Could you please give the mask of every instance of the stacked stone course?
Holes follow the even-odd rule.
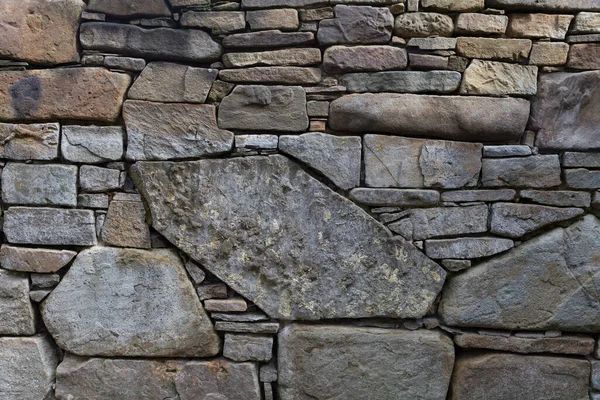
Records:
[[[2,211],[0,259],[0,400],[88,400],[139,399],[217,400],[512,399],[599,400],[600,388],[600,0],[3,0],[0,6],[0,152]]]

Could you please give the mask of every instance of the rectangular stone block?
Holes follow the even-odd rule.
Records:
[[[215,35],[234,32],[244,30],[246,25],[245,13],[241,11],[188,11],[181,14],[180,23],[182,27],[194,27],[208,29]]]
[[[249,361],[254,361],[267,362],[272,358],[273,346],[273,336],[257,336],[234,334],[225,334],[224,346],[223,351],[223,356],[232,360],[240,362]]]
[[[457,40],[457,50],[458,54],[468,58],[483,59],[493,59],[507,61],[519,61],[528,58],[532,45],[532,41],[528,39],[507,39],[485,38],[479,38],[459,37]]]
[[[271,29],[292,30],[296,30],[299,26],[298,11],[294,9],[276,9],[272,10],[266,10],[248,11],[246,18],[251,30],[267,30]]]
[[[573,15],[538,14],[511,14],[507,34],[512,37],[535,38],[548,38],[556,40],[564,40],[572,19]]]
[[[98,167],[94,166],[85,165],[80,167],[79,178],[79,184],[82,190],[86,192],[101,192],[115,190],[121,188],[123,183],[121,179],[121,171],[117,169]]]
[[[440,239],[426,241],[425,246],[426,254],[430,257],[436,259],[469,259],[487,257],[511,249],[514,245],[513,241],[509,239],[504,239],[492,237],[479,237],[476,238]]]
[[[376,189],[358,188],[352,190],[350,193],[351,200],[368,206],[375,207],[402,206],[428,206],[438,204],[440,195],[437,191],[431,190],[403,189]]]
[[[5,158],[13,160],[52,160],[58,157],[58,148],[60,125],[57,123],[35,124],[12,124],[0,123],[0,158]]]
[[[565,182],[569,188],[580,189],[600,189],[600,170],[590,170],[582,168],[576,169],[566,169],[564,172]]]
[[[68,161],[82,163],[101,163],[120,160],[123,156],[124,144],[123,144],[125,133],[123,128],[119,126],[87,126],[65,125],[62,130],[61,151],[62,156]]]
[[[8,163],[2,171],[2,201],[7,204],[77,206],[77,167],[70,165],[48,165]]]
[[[30,289],[28,276],[25,274],[0,270],[0,335],[31,335],[35,334],[36,328],[36,321],[35,312],[33,308],[29,297]],[[11,388],[4,388],[0,381],[0,390]],[[0,372],[7,372],[0,369]],[[0,345],[0,355],[2,348]]]
[[[503,96],[511,95],[516,96],[534,96],[537,92],[537,78],[538,68],[535,66],[527,66],[493,61],[473,60],[464,73],[462,83],[460,90],[460,94]]]
[[[487,5],[489,7],[513,10],[516,9],[520,10],[543,11],[562,11],[566,12],[573,11],[600,11],[600,2],[597,0],[546,0],[542,1],[538,0],[488,0]]]
[[[484,187],[500,187],[509,186],[539,188],[557,186],[561,184],[561,172],[559,159],[558,155],[539,155],[537,156],[508,158],[498,159],[483,159],[482,166],[482,182]]]

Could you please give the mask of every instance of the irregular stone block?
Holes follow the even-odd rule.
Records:
[[[477,13],[462,13],[464,14],[459,14],[456,20],[456,34],[475,35],[473,36],[484,35],[503,35],[507,29],[508,23],[508,17],[503,15],[489,15]]]
[[[13,163],[9,163],[2,169],[2,199],[5,204],[38,205],[52,205],[77,206],[77,167],[69,165],[41,165]]]
[[[485,0],[422,0],[422,4],[423,8],[428,9],[432,9],[445,12],[456,12],[475,11],[479,11],[485,8]]]
[[[599,59],[600,55],[600,43],[587,43],[585,44],[575,44],[571,46],[568,57],[567,66],[569,68],[580,70],[591,70],[600,68],[600,63]]]
[[[78,355],[180,357],[204,357],[216,355],[220,349],[220,340],[195,293],[194,289],[177,254],[170,250],[142,250],[95,247],[80,252],[67,274],[58,286],[43,303],[41,311],[46,326],[59,346],[67,351]],[[88,299],[95,299],[91,304]]]
[[[491,210],[491,233],[514,238],[518,238],[548,225],[574,218],[583,214],[583,210],[579,208],[562,208],[525,204],[497,203],[492,205]]]
[[[133,99],[161,102],[171,102],[204,103],[207,97],[213,83],[217,77],[219,70],[213,69],[197,68],[185,65],[163,62],[151,62],[146,67],[135,81],[128,93],[128,98]]]
[[[223,99],[219,108],[219,127],[223,129],[258,130],[270,131],[301,132],[308,128],[308,117],[306,111],[306,95],[303,87],[267,86],[252,86],[240,85],[235,88],[231,94]]]
[[[224,346],[223,351],[223,356],[234,361],[242,362],[245,361],[255,361],[268,362],[272,357],[273,337],[269,336],[255,336],[236,334],[225,334]]]
[[[452,36],[454,29],[454,24],[451,17],[443,14],[420,12],[402,14],[396,17],[394,27],[394,34],[402,37],[406,37],[410,38],[414,37],[445,36]]]
[[[538,356],[527,356],[507,354],[493,354],[470,355],[466,354],[457,358],[453,379],[451,393],[451,400],[473,400],[483,398],[493,400],[500,400],[512,398],[523,400],[536,400],[540,399],[557,400],[576,400],[588,398],[588,385],[590,370],[590,361],[566,358]]]
[[[595,342],[593,338],[580,336],[564,336],[553,338],[539,338],[535,339],[514,337],[516,336],[502,337],[464,332],[454,336],[454,341],[456,345],[463,348],[488,349],[526,354],[533,353],[546,353],[565,354],[588,355],[593,352]]]
[[[516,9],[538,11],[600,11],[600,3],[596,0],[570,0],[566,2],[563,0],[545,0],[541,2],[538,0],[488,0],[489,2],[488,7],[503,8],[509,9],[511,10]]]
[[[27,275],[9,271],[0,270],[0,335],[33,335],[36,331],[36,319],[35,312],[29,298],[29,281]],[[0,338],[0,355],[2,352],[2,343]],[[12,390],[18,390],[10,387],[3,389]],[[0,360],[0,370],[2,370],[2,363]],[[0,389],[2,389],[2,383],[0,383]]]
[[[67,250],[36,249],[12,246],[5,244],[0,247],[0,264],[3,269],[26,272],[43,273],[55,273],[65,266],[74,258],[77,253],[73,251]]]
[[[189,11],[181,13],[180,23],[182,27],[197,27],[211,30],[212,34],[215,35],[224,34],[244,30],[246,26],[245,12],[241,11]]]
[[[450,338],[437,331],[409,331],[373,328],[356,328],[336,326],[314,326],[292,325],[283,329],[279,335],[278,374],[279,395],[282,400],[294,400],[304,398],[332,398],[337,396],[347,400],[372,399],[390,400],[402,398],[409,399],[436,399],[445,398],[447,392],[454,361],[454,349]]]
[[[109,71],[103,68],[60,68],[19,71],[0,71],[0,120],[61,120],[66,119],[112,121],[118,118],[125,93],[129,86],[131,79],[129,75]]]
[[[304,45],[309,45],[314,43],[314,34],[311,32],[282,32],[278,30],[271,30],[267,31],[235,34],[226,36],[223,40],[223,46],[227,48],[249,48],[280,47],[284,47]]]
[[[106,14],[120,18],[141,17],[170,17],[171,15],[169,8],[164,0],[90,0],[88,5],[86,11]]]
[[[49,339],[44,336],[33,336],[31,337],[0,337],[0,374],[2,378],[0,385],[0,392],[4,400],[46,399],[52,392],[55,376],[55,370],[59,359]]]
[[[324,19],[331,19],[335,17],[332,7],[320,7],[322,8],[310,9],[304,9],[298,10],[300,19],[303,22],[317,22]]]
[[[537,156],[493,159],[482,159],[482,182],[484,187],[500,187],[509,186],[539,188],[557,186],[561,184],[561,176],[560,163],[558,155],[535,155]]]
[[[321,68],[315,68],[291,67],[281,66],[273,67],[258,67],[239,69],[235,69],[221,70],[218,77],[224,81],[246,83],[270,83],[293,84],[316,84],[321,82]]]
[[[258,52],[234,53],[228,53],[223,56],[223,62],[225,66],[229,68],[236,67],[265,66],[302,66],[313,65],[321,63],[321,53],[319,49],[313,48],[302,48],[296,49],[287,49]]]
[[[487,95],[498,96],[514,95],[517,96],[531,96],[537,94],[537,76],[538,68],[535,66],[526,66],[514,64],[491,61],[473,60],[465,71],[460,90],[461,94]]]
[[[421,54],[409,53],[409,62],[412,69],[415,70],[423,69],[426,70],[443,70],[449,68],[449,57],[445,56],[440,56],[425,54]]]
[[[526,145],[500,145],[496,146],[484,146],[483,151],[483,156],[491,158],[513,157],[524,156],[528,156],[532,155],[532,151],[530,147]]]
[[[10,124],[0,123],[0,157],[15,160],[52,160],[58,157],[58,148],[60,125],[57,123],[35,124]]]
[[[394,19],[389,9],[380,7],[336,5],[334,9],[335,18],[320,21],[317,35],[317,39],[320,45],[349,44],[367,44],[388,43],[391,38]]]
[[[214,299],[204,301],[204,306],[207,311],[228,312],[243,312],[247,311],[248,306],[245,300],[241,298],[229,298],[227,299],[220,299],[212,300]]]
[[[153,60],[179,60],[199,63],[217,61],[222,53],[221,46],[211,38],[209,34],[201,30],[189,29],[176,29],[166,28],[144,29],[134,25],[98,22],[90,22],[81,24],[80,33],[80,39],[82,47],[87,50],[93,50],[116,53]]]
[[[429,37],[427,38],[412,38],[407,42],[407,47],[416,47],[422,50],[454,50],[456,47],[457,38],[435,37]]]
[[[600,168],[600,153],[571,152],[565,152],[563,156],[563,166],[568,167],[581,167],[596,168]]]
[[[508,39],[486,38],[479,38],[459,37],[457,40],[457,51],[459,55],[470,58],[483,59],[488,59],[517,62],[528,58],[532,45],[531,39]]]
[[[433,190],[399,189],[375,189],[357,188],[350,191],[350,199],[361,204],[373,207],[403,206],[430,206],[439,203],[440,196],[438,192]]]
[[[383,94],[356,94],[344,96],[331,102],[329,124],[332,129],[353,132],[379,132],[399,135],[410,132],[411,136],[424,137],[437,137],[445,139],[475,141],[507,141],[519,139],[524,131],[529,115],[529,102],[523,99],[450,96],[437,96],[381,93]]]
[[[461,80],[461,76],[460,72],[448,71],[387,71],[386,72],[366,73],[352,73],[343,75],[341,79],[342,84],[346,87],[349,92],[357,93],[374,92],[420,93],[451,93],[457,90]]]
[[[245,9],[275,8],[280,8],[287,7],[291,8],[310,7],[327,5],[328,4],[327,0],[242,0],[242,8]]]
[[[80,0],[57,0],[53,1],[19,0],[5,0],[0,7],[0,57],[22,60],[36,64],[48,65],[70,63],[79,61],[79,55],[77,49],[77,34],[80,16],[86,4]]]
[[[276,150],[278,146],[279,138],[277,135],[271,135],[258,134],[254,135],[235,135],[235,144],[236,150],[239,149],[259,149]]]
[[[588,192],[570,191],[551,191],[529,190],[522,190],[520,193],[520,198],[532,201],[533,202],[547,205],[565,207],[590,207],[591,196]]]
[[[576,15],[571,32],[579,34],[587,34],[600,33],[600,13],[581,12]]]
[[[341,189],[348,190],[360,185],[361,159],[361,137],[343,137],[319,133],[308,133],[298,136],[280,136],[279,141],[279,150],[303,162],[322,173]]]
[[[392,238],[387,230],[357,206],[337,194],[304,172],[286,157],[278,155],[266,157],[249,157],[181,163],[138,163],[133,166],[133,178],[150,208],[154,228],[178,247],[219,277],[233,289],[274,318],[284,319],[359,318],[370,316],[423,316],[440,289],[444,278],[444,271],[436,264],[428,260],[412,245]],[[168,193],[186,193],[188,183],[194,182],[194,197],[178,196],[166,203],[164,196]],[[256,241],[267,237],[270,249],[266,251]],[[247,226],[243,229],[231,229],[236,226]],[[362,256],[356,259],[357,250]],[[180,216],[173,218],[173,211]]]
[[[266,10],[248,11],[246,14],[246,18],[251,30],[268,30],[272,29],[291,30],[295,30],[299,28],[298,11],[293,9],[276,9],[274,10]]]
[[[600,189],[600,171],[580,168],[576,169],[568,169],[564,171],[565,182],[569,188],[580,189]]]
[[[511,249],[514,245],[513,241],[509,239],[503,239],[491,237],[480,237],[476,238],[441,239],[431,240],[427,240],[425,244],[426,255],[435,259],[469,259],[486,257],[494,255]]]
[[[110,204],[102,230],[102,240],[105,244],[118,247],[151,248],[150,232],[149,227],[145,222],[146,212],[142,202],[126,201],[117,201],[113,200]]]
[[[409,211],[408,216],[413,226],[412,236],[413,240],[420,240],[444,236],[472,234],[487,232],[488,208],[485,204],[467,207],[444,207],[421,209],[414,209]]]
[[[10,207],[4,214],[4,232],[9,243],[24,244],[88,246],[97,244],[95,229],[95,221],[93,211],[89,210],[73,210],[53,208]]]
[[[61,154],[67,161],[94,164],[120,160],[123,155],[125,133],[123,128],[119,126],[80,126],[72,125],[70,126],[63,126],[62,132],[61,149]]]
[[[138,72],[143,70],[146,65],[146,60],[139,58],[126,57],[114,56],[108,56],[104,58],[104,67],[111,69],[120,69],[126,71]]]
[[[513,37],[536,38],[548,38],[558,40],[564,40],[572,19],[573,15],[538,14],[511,14],[507,34]]]
[[[364,71],[379,71],[406,68],[408,62],[406,50],[397,47],[389,46],[355,46],[351,47],[343,46],[332,46],[325,50],[323,58],[323,67],[325,71],[333,73]]]
[[[513,201],[516,197],[516,191],[511,189],[503,189],[499,190],[460,190],[444,192],[441,195],[441,200],[445,202],[484,202],[507,201]]]
[[[557,66],[564,65],[567,61],[569,46],[567,43],[553,42],[538,42],[533,45],[530,57],[530,64],[534,65],[549,66]]]
[[[79,185],[82,190],[88,192],[102,192],[120,189],[123,183],[121,177],[121,171],[117,169],[99,167],[95,166],[84,165],[80,167],[79,176]]]
[[[429,140],[423,142],[419,159],[419,164],[425,187],[444,188],[456,188],[466,186],[476,186],[481,168],[481,161],[482,145],[477,143],[465,143],[446,141],[437,141]]]

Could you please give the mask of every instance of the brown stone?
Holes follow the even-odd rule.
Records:
[[[318,84],[321,80],[321,70],[318,68],[294,67],[288,66],[272,66],[270,67],[257,67],[221,70],[219,74],[220,79],[227,82],[244,83],[270,83],[293,84]]]
[[[510,18],[507,34],[512,37],[535,38],[548,38],[558,40],[564,40],[573,16],[569,15],[539,14],[512,14]]]
[[[503,15],[491,15],[476,13],[464,13],[458,15],[456,22],[456,34],[475,35],[500,35],[505,33],[508,23],[508,17]]]
[[[294,9],[275,9],[273,10],[266,10],[248,11],[246,14],[246,18],[251,30],[267,30],[272,29],[291,30],[295,30],[299,28],[298,11]]]
[[[139,16],[152,17],[170,17],[171,14],[165,0],[90,0],[86,11],[106,14],[122,18]]]
[[[463,76],[462,84],[460,90],[461,94],[501,96],[511,95],[515,96],[531,96],[536,94],[537,90],[537,76],[538,68],[534,66],[525,66],[516,64],[493,61],[473,60],[465,72]]]
[[[482,10],[485,6],[485,0],[422,0],[422,4],[423,8],[428,9],[432,9],[444,12],[457,12],[474,11],[478,11]]]
[[[507,39],[485,38],[477,38],[459,37],[457,40],[457,52],[464,57],[482,59],[495,59],[509,61],[519,61],[528,58],[532,45],[531,39]]]
[[[587,70],[600,69],[600,43],[591,43],[587,44],[576,44],[572,45],[569,53],[567,65],[568,68],[580,70]]]
[[[319,49],[315,48],[301,48],[297,49],[287,49],[257,52],[232,53],[228,53],[223,56],[223,63],[227,68],[238,67],[267,66],[304,66],[318,64],[321,62],[321,53]]]
[[[538,42],[533,45],[530,57],[530,65],[547,66],[558,66],[563,65],[567,62],[567,58],[569,50],[569,44],[560,42]]]
[[[9,270],[39,273],[54,273],[58,271],[69,263],[77,253],[69,250],[35,249],[30,248],[13,246],[5,244],[0,248],[0,264],[2,268]]]
[[[587,355],[593,352],[595,342],[593,338],[584,336],[563,336],[555,338],[521,338],[514,336],[505,337],[471,333],[467,332],[455,335],[454,341],[459,347],[466,348],[488,349],[495,350],[526,354],[531,353],[545,353],[568,354]]]
[[[150,235],[149,227],[145,221],[146,214],[144,206],[141,201],[113,201],[110,204],[104,225],[102,231],[102,240],[109,245],[118,247],[151,248]]]

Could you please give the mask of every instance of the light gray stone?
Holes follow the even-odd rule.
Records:
[[[313,32],[282,32],[279,30],[271,30],[267,31],[234,34],[226,36],[223,41],[223,46],[227,48],[258,48],[281,47],[287,47],[313,44],[315,40]]]
[[[269,336],[256,336],[237,334],[225,334],[223,353],[223,356],[236,362],[253,361],[268,362],[272,357],[273,341],[273,337]]]
[[[291,84],[316,84],[321,82],[321,70],[318,68],[294,67],[288,66],[272,66],[270,67],[257,67],[237,69],[229,69],[219,71],[219,79],[227,82],[246,83],[268,83]]]
[[[527,156],[532,155],[532,151],[530,147],[525,145],[499,145],[495,146],[484,146],[483,151],[483,156],[492,158],[499,157],[508,157]]]
[[[460,91],[461,94],[504,96],[508,95],[521,96],[531,96],[536,94],[537,90],[537,72],[538,68],[535,66],[527,66],[493,61],[473,60],[467,69],[464,74]]]
[[[558,155],[537,155],[537,156],[494,159],[483,159],[482,164],[482,182],[484,187],[500,187],[509,186],[539,188],[557,186],[561,184],[561,175],[560,164]]]
[[[242,0],[242,7],[245,9],[275,8],[289,7],[292,8],[306,7],[321,6],[328,4],[327,0]]]
[[[538,0],[489,0],[488,7],[507,9],[511,10],[516,9],[538,11],[590,11],[600,11],[600,3],[596,0],[570,0],[566,2],[562,0],[546,0],[542,2]]]
[[[523,99],[453,96],[439,96],[381,93],[383,94],[355,94],[341,97],[331,103],[329,124],[332,129],[353,132],[378,132],[396,134],[410,132],[411,136],[424,137],[436,136],[443,139],[476,141],[481,142],[518,140],[522,135],[529,117],[529,102]]]
[[[240,85],[235,88],[231,94],[222,100],[219,110],[219,127],[223,129],[255,130],[293,132],[302,132],[308,128],[308,117],[306,111],[306,93],[302,87],[268,86],[259,85],[255,86]]]
[[[577,167],[596,168],[600,168],[600,153],[589,153],[569,152],[565,152],[563,156],[563,167]]]
[[[0,335],[33,335],[36,331],[36,321],[35,312],[30,301],[29,294],[29,281],[27,275],[15,272],[0,270]],[[2,353],[1,346],[0,341],[0,353]],[[2,384],[0,381],[0,389],[2,389]],[[11,390],[23,390],[15,388]]]
[[[492,237],[479,237],[475,238],[441,239],[427,240],[425,244],[426,255],[435,259],[469,259],[486,257],[494,255],[511,249],[514,245],[513,241],[509,239],[504,239]]]
[[[95,166],[84,165],[80,167],[79,174],[79,184],[82,190],[88,192],[102,192],[119,189],[121,188],[123,183],[121,179],[121,171],[116,169],[99,167]]]
[[[442,14],[427,12],[404,13],[395,18],[394,32],[397,36],[412,38],[412,37],[447,36],[452,36],[454,29],[454,23],[450,16]]]
[[[257,134],[253,135],[235,135],[235,146],[236,150],[243,149],[261,149],[276,150],[278,147],[279,137],[276,135]]]
[[[339,188],[346,190],[359,186],[361,169],[361,137],[345,137],[330,135],[323,133],[308,133],[298,136],[280,136],[279,141],[279,150],[297,159],[320,172],[332,181]]]
[[[36,205],[52,205],[73,206],[77,205],[77,167],[66,165],[38,165],[15,163],[9,163],[2,169],[2,199],[5,204]]]
[[[571,31],[572,33],[583,34],[587,34],[600,33],[600,13],[585,12],[581,12],[576,15]]]
[[[218,74],[218,70],[214,69],[198,68],[174,63],[162,62],[153,62],[148,64],[139,76],[135,81],[128,93],[128,98],[133,99],[161,102],[170,102],[201,103],[205,102],[212,85]]]
[[[330,102],[326,101],[307,101],[307,112],[309,117],[328,117],[329,113],[329,106]]]
[[[138,163],[133,166],[133,177],[150,209],[154,228],[170,241],[224,281],[234,290],[274,318],[283,319],[360,318],[370,316],[386,316],[419,317],[424,314],[439,291],[444,279],[444,271],[436,264],[428,260],[410,244],[393,238],[387,230],[358,207],[317,181],[284,156],[277,155],[266,157],[247,157],[224,160],[207,160],[183,163]],[[175,196],[175,201],[164,202],[166,193],[187,193],[187,184],[181,182],[194,182],[195,197]],[[246,226],[242,230],[231,227]]]
[[[454,361],[454,349],[450,338],[437,331],[413,331],[370,328],[358,328],[335,326],[316,326],[292,325],[283,329],[279,335],[279,348],[278,361],[279,377],[278,382],[280,399],[285,400],[335,398],[354,400],[375,398],[385,400],[404,398],[409,399],[436,399],[445,398],[447,392]]]
[[[146,212],[142,201],[117,201],[113,200],[110,204],[102,230],[101,238],[104,243],[111,246],[120,247],[144,248],[148,249],[151,248],[150,230],[145,220]]]
[[[293,48],[291,49],[286,49],[258,52],[228,53],[223,56],[223,62],[226,67],[240,67],[263,66],[304,66],[313,65],[321,63],[321,53],[319,49],[313,48]]]
[[[465,332],[454,336],[454,343],[460,347],[471,349],[487,349],[520,353],[524,354],[537,353],[572,354],[577,355],[588,355],[592,353],[594,348],[594,339],[590,337],[580,336],[568,336],[533,338],[523,338],[515,336],[503,337]]]
[[[226,153],[232,150],[234,137],[233,133],[218,127],[216,117],[216,107],[211,105],[168,103],[157,103],[142,101],[126,101],[124,107],[123,113],[127,129],[128,143],[126,158],[130,160],[159,160],[189,158]]]
[[[365,73],[352,73],[343,75],[341,79],[342,84],[347,87],[347,91],[355,93],[376,92],[415,93],[451,93],[457,90],[461,81],[461,73],[452,71],[385,71],[387,72]]]
[[[491,233],[512,238],[518,238],[527,234],[554,223],[568,220],[582,215],[585,212],[579,208],[563,208],[526,204],[497,203],[492,205],[491,210]]]
[[[575,189],[600,189],[600,170],[591,170],[580,168],[577,169],[568,169],[564,171],[565,180],[567,187]]]
[[[291,30],[295,30],[299,28],[298,10],[292,9],[273,9],[271,10],[266,10],[248,11],[246,14],[246,18],[251,30],[268,30],[272,29]]]
[[[216,355],[220,349],[220,340],[195,293],[194,289],[177,254],[170,250],[144,250],[96,247],[80,252],[67,274],[42,305],[42,316],[46,326],[59,346],[67,351],[78,355],[180,357],[204,357]]]
[[[479,176],[481,168],[481,157],[483,145],[476,143],[464,143],[449,141],[436,141],[430,140],[423,143],[419,160],[420,169],[424,179],[424,186],[436,188],[457,188],[465,186],[476,186]]]
[[[426,9],[432,9],[444,12],[454,12],[477,11],[483,10],[485,7],[485,0],[422,0],[422,6]]]
[[[440,314],[448,325],[502,329],[555,330],[585,332],[596,332],[600,324],[600,305],[597,298],[594,282],[600,272],[597,243],[600,237],[600,220],[589,214],[584,219],[565,229],[558,228],[525,243],[508,253],[472,268],[460,275],[452,277],[445,289],[440,307]]]
[[[123,128],[118,126],[81,126],[71,125],[62,127],[61,154],[67,161],[94,164],[120,160],[123,155],[124,144],[123,144],[125,132]]]
[[[252,322],[265,321],[269,320],[268,316],[261,312],[248,312],[244,313],[211,313],[211,317],[217,320],[229,322]]]
[[[77,253],[69,250],[37,249],[7,245],[3,244],[0,249],[0,266],[4,269],[16,271],[40,273],[55,273],[65,266],[74,258]]]
[[[350,191],[350,199],[361,204],[373,207],[403,206],[430,206],[439,203],[440,196],[438,192],[433,190],[401,189],[377,189],[357,188]]]
[[[58,149],[60,125],[57,123],[35,124],[12,124],[0,123],[0,157],[15,160],[52,160],[58,158]]]
[[[391,38],[394,19],[389,9],[381,7],[336,5],[334,9],[335,18],[320,21],[317,36],[319,44],[323,46],[337,44],[369,44],[388,43]]]
[[[93,211],[89,210],[73,210],[53,208],[10,207],[4,214],[4,221],[3,230],[9,243],[22,244],[67,245],[87,246],[96,244],[95,221]]]
[[[470,58],[499,60],[516,62],[527,59],[532,47],[532,41],[528,39],[514,39],[492,38],[481,38],[459,37],[457,40],[457,53],[462,56]]]
[[[406,50],[392,46],[332,46],[325,50],[323,58],[323,67],[325,71],[332,73],[356,72],[361,71],[378,71],[404,69],[408,63]]]
[[[138,72],[142,71],[146,65],[146,61],[140,58],[124,57],[110,56],[106,56],[103,61],[105,67],[111,69],[115,69],[127,71]]]
[[[226,312],[243,312],[247,311],[248,306],[245,300],[241,298],[229,298],[227,299],[212,299],[204,301],[204,306],[207,311]]]
[[[77,206],[80,208],[107,209],[108,209],[109,205],[109,198],[108,194],[102,193],[96,193],[92,194],[82,194],[78,195],[77,200]]]
[[[522,190],[520,193],[520,198],[532,201],[533,202],[552,206],[569,207],[589,207],[591,202],[591,197],[590,193],[579,191],[552,191],[530,190]]]
[[[566,15],[544,14],[537,13],[533,14],[511,14],[507,34],[512,37],[537,38],[548,38],[556,40],[564,40],[572,19],[573,15]]]
[[[426,38],[411,38],[408,42],[406,47],[415,47],[421,50],[454,50],[456,47],[457,38],[435,37],[428,37]]]
[[[225,34],[243,30],[246,28],[245,12],[241,11],[186,11],[181,14],[180,23],[182,27],[196,27],[211,30],[213,35]]]
[[[456,22],[456,34],[472,35],[476,36],[483,35],[503,35],[507,29],[509,18],[504,15],[490,15],[478,13],[463,13],[458,15]]]
[[[483,202],[506,201],[510,201],[516,199],[516,191],[511,189],[501,189],[497,190],[462,190],[443,192],[441,195],[441,200],[445,202]]]
[[[45,399],[50,396],[55,377],[55,371],[58,361],[58,357],[49,339],[44,336],[34,336],[30,337],[0,337],[0,374],[2,378],[0,382],[0,390],[3,400],[14,400]]]

